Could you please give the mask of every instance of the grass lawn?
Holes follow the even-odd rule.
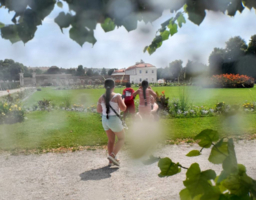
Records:
[[[196,105],[207,105],[211,106],[215,105],[219,101],[223,101],[228,104],[243,104],[246,100],[250,102],[256,101],[256,88],[246,89],[241,88],[237,89],[213,89],[197,87],[156,87],[152,89],[160,93],[163,91],[165,91],[166,96],[170,97],[170,99],[179,98],[180,94],[184,91],[188,98],[189,103]],[[66,90],[55,90],[51,88],[43,88],[42,91],[34,93],[31,97],[24,102],[24,106],[30,106],[36,103],[36,102],[45,98],[50,100],[57,105],[61,103],[65,98],[69,98],[72,104],[82,104],[86,106],[96,105],[99,97],[104,93],[104,89],[88,89]],[[114,92],[122,93],[123,88],[116,88]]]
[[[101,124],[100,117],[98,114],[61,111],[38,111],[25,114],[27,119],[22,123],[8,125],[0,125],[0,149],[4,150],[23,149],[43,149],[63,147],[70,147],[98,145],[103,145],[107,143],[107,138]],[[176,118],[170,119],[161,119],[159,123],[163,129],[164,134],[166,139],[190,138],[206,128],[217,130],[223,135],[246,134],[254,134],[256,129],[256,114],[247,114],[237,117],[236,116],[227,118],[221,117],[184,118],[180,119]],[[254,94],[256,94],[256,89],[203,89],[195,87],[186,87],[186,92],[189,96],[189,101],[195,105],[212,105],[219,101],[224,101],[231,104],[238,103],[242,104],[245,100],[252,101]],[[95,105],[99,96],[104,93],[104,89],[55,90],[51,88],[43,88],[41,92],[36,92],[23,103],[27,106],[33,105],[38,101],[44,99],[49,99],[57,105],[61,103],[64,98],[70,98],[72,104],[83,104],[86,106]],[[182,87],[157,87],[153,89],[160,92],[165,91],[166,95],[171,98],[178,98],[181,91]],[[121,91],[118,87],[115,92]]]

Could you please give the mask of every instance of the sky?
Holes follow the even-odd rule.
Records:
[[[252,35],[256,34],[256,15],[255,10],[244,9],[242,15],[238,12],[235,17],[230,17],[221,13],[207,12],[206,18],[199,27],[188,20],[178,32],[168,40],[153,54],[143,53],[143,48],[151,43],[157,31],[160,27],[160,24],[174,15],[168,11],[164,11],[162,17],[151,23],[146,24],[142,22],[138,23],[138,28],[128,33],[124,27],[117,28],[111,32],[105,33],[99,24],[94,32],[97,42],[93,47],[90,43],[86,43],[81,47],[69,37],[69,29],[64,29],[64,33],[61,32],[59,26],[53,21],[60,11],[67,11],[68,7],[65,3],[63,8],[55,7],[51,14],[43,20],[43,26],[38,26],[34,39],[25,44],[18,42],[14,44],[0,37],[0,60],[8,59],[12,59],[29,67],[56,66],[64,68],[75,68],[79,65],[89,68],[126,68],[133,65],[142,59],[143,61],[154,65],[157,67],[166,67],[171,62],[178,59],[183,60],[183,66],[185,66],[188,60],[193,60],[208,64],[208,60],[209,56],[215,47],[224,48],[227,40],[232,37],[240,36],[248,43]],[[13,12],[8,13],[6,9],[0,8],[0,22],[7,24],[12,24],[11,20],[14,14]]]

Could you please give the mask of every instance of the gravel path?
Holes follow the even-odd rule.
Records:
[[[110,168],[106,167],[107,162],[105,150],[100,150],[92,151],[87,150],[78,152],[61,154],[55,154],[51,153],[39,155],[27,155],[11,156],[5,153],[0,154],[0,199],[3,200],[63,200],[120,200],[151,199],[160,200],[164,199],[179,200],[179,192],[183,187],[182,181],[185,179],[185,169],[179,174],[172,177],[162,178],[158,178],[159,169],[156,163],[149,165],[144,165],[140,160],[136,160],[129,158],[127,150],[124,150],[118,155],[122,165],[119,169],[114,167]],[[197,145],[193,146],[185,145],[169,145],[157,150],[154,154],[156,156],[169,157],[175,162],[179,162],[184,166],[188,167],[194,162],[198,162],[202,170],[211,168],[220,172],[221,165],[214,165],[208,162],[209,149],[204,150],[203,155],[199,157],[189,158],[185,157],[186,153],[193,149],[199,149]],[[252,178],[256,179],[256,154],[255,147],[256,141],[240,141],[236,146],[238,162],[244,164],[247,168],[247,172]]]
[[[11,94],[19,92],[27,89],[33,88],[35,87],[23,87],[21,88],[9,90],[10,95]],[[7,90],[3,90],[5,91],[0,91],[0,97],[3,96],[9,95],[8,94]]]

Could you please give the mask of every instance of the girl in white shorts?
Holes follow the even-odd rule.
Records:
[[[115,93],[114,92],[115,82],[111,79],[106,79],[104,85],[106,90],[105,94],[100,97],[98,101],[97,110],[97,112],[102,114],[102,123],[104,130],[105,130],[108,137],[108,149],[109,157],[108,155],[109,163],[110,164],[114,164],[119,166],[120,164],[116,157],[117,154],[123,145],[124,143],[124,128],[120,119],[116,114],[120,115],[120,110],[125,111],[126,110],[126,106],[121,96],[121,94]],[[115,136],[117,136],[118,140],[116,144],[115,143]]]

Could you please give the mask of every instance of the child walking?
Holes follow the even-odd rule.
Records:
[[[99,98],[97,108],[97,112],[102,114],[102,123],[103,127],[106,132],[108,139],[108,149],[109,157],[108,155],[109,163],[110,164],[114,164],[118,166],[120,165],[119,160],[116,159],[116,156],[119,151],[123,145],[124,143],[124,128],[122,124],[122,122],[118,116],[119,114],[120,116],[120,110],[125,111],[126,110],[126,106],[123,100],[122,99],[121,94],[115,93],[114,92],[115,83],[112,79],[108,79],[106,80],[105,81],[104,86],[106,90],[104,95],[103,95]],[[117,136],[118,140],[116,144],[115,143],[115,136]]]
[[[144,82],[143,80],[141,86],[135,93],[134,91],[133,95],[135,98],[138,94],[139,96],[139,113],[142,118],[149,116],[151,116],[151,97],[152,94],[153,98],[156,98],[156,94],[149,86],[148,81],[144,80]]]
[[[123,90],[123,94],[122,97],[124,100],[126,107],[127,107],[125,111],[124,112],[124,121],[128,114],[129,114],[133,116],[135,115],[135,110],[134,97],[133,95],[134,91],[131,87],[131,83],[127,82],[129,83],[126,83],[126,89]]]

